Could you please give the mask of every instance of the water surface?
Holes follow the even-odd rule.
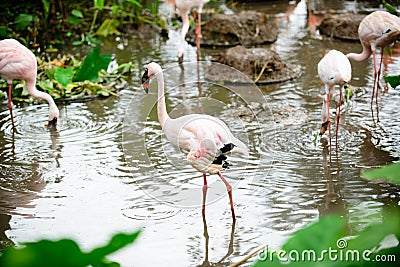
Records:
[[[118,96],[89,102],[60,105],[61,119],[57,130],[49,131],[43,127],[48,110],[46,104],[34,105],[15,104],[14,112],[18,133],[12,133],[6,101],[0,107],[0,195],[1,226],[5,242],[21,243],[46,238],[54,239],[68,237],[76,239],[85,249],[90,249],[107,241],[113,233],[144,228],[137,243],[110,257],[125,266],[205,266],[209,263],[220,263],[223,267],[235,262],[263,244],[278,248],[293,232],[329,213],[341,214],[346,218],[351,231],[357,231],[374,221],[379,222],[381,209],[400,200],[400,188],[383,183],[371,183],[360,178],[360,169],[387,164],[399,158],[400,136],[399,92],[390,88],[379,98],[379,122],[373,117],[369,106],[373,75],[372,59],[365,62],[353,62],[353,78],[351,82],[355,95],[341,117],[337,148],[330,157],[326,139],[318,139],[314,144],[314,135],[319,129],[323,87],[317,75],[316,64],[328,49],[337,49],[344,52],[361,51],[360,43],[326,39],[308,30],[305,0],[289,6],[286,1],[275,1],[270,5],[263,5],[261,9],[274,15],[280,27],[279,41],[267,47],[277,51],[285,62],[301,65],[302,75],[298,79],[282,83],[260,86],[260,91],[253,86],[217,85],[204,79],[204,67],[209,63],[213,48],[202,48],[202,58],[205,62],[198,71],[193,63],[183,71],[176,65],[178,32],[171,30],[167,40],[155,34],[144,38],[118,39],[105,42],[102,53],[112,53],[120,64],[131,59],[138,67],[128,86]],[[234,186],[233,194],[238,222],[233,226],[224,184],[215,176],[210,176],[205,220],[201,217],[202,176],[185,163],[185,156],[177,152],[165,138],[158,123],[154,105],[156,100],[156,82],[151,86],[149,96],[139,87],[144,65],[153,60],[166,68],[167,104],[172,117],[194,112],[210,114],[224,120],[235,135],[248,144],[249,155],[232,159],[233,166],[223,174]],[[400,69],[400,57],[396,54],[384,60],[384,74],[397,74]],[[345,1],[337,1],[338,10],[366,9],[368,7],[351,5]],[[195,49],[188,45],[185,61],[195,60]],[[256,118],[236,112],[245,108],[258,112]],[[253,4],[242,8],[261,8]],[[168,6],[163,12],[171,11]]]

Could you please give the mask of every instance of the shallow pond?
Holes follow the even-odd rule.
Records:
[[[357,231],[374,221],[380,221],[382,207],[399,204],[400,189],[385,183],[371,183],[360,178],[360,169],[383,165],[398,159],[400,152],[400,93],[390,88],[380,95],[379,123],[370,111],[370,95],[373,82],[372,58],[365,62],[353,62],[353,78],[351,82],[355,94],[341,117],[337,147],[330,156],[326,140],[314,140],[314,134],[319,131],[323,88],[316,71],[316,65],[326,50],[337,49],[344,52],[361,51],[360,43],[325,39],[309,31],[305,0],[289,6],[286,1],[273,1],[269,4],[249,4],[242,7],[262,9],[276,16],[280,29],[279,40],[270,46],[288,63],[301,65],[302,76],[295,80],[257,87],[245,85],[218,85],[205,80],[205,71],[215,50],[211,48],[202,49],[203,62],[198,66],[189,62],[182,71],[177,65],[177,40],[179,33],[171,30],[167,39],[151,34],[137,38],[105,41],[102,52],[114,54],[118,62],[131,60],[139,66],[128,87],[120,92],[120,96],[80,103],[60,105],[61,117],[57,130],[48,131],[43,127],[48,110],[47,105],[15,105],[14,113],[18,132],[12,133],[6,101],[0,107],[0,228],[3,242],[19,243],[41,239],[75,238],[86,250],[105,243],[113,233],[143,228],[143,232],[136,243],[110,257],[125,266],[207,266],[211,264],[229,265],[262,245],[278,248],[293,232],[329,213],[344,214],[351,231]],[[207,113],[223,119],[237,136],[249,145],[249,156],[232,158],[233,166],[224,173],[234,187],[233,191],[237,220],[233,225],[224,184],[215,176],[210,176],[205,221],[201,217],[202,176],[185,163],[185,158],[166,141],[156,117],[156,81],[152,85],[147,96],[139,86],[144,64],[151,61],[159,62],[166,70],[167,104],[172,116],[196,112]],[[400,57],[398,53],[384,59],[384,73],[397,75],[400,70]],[[364,9],[361,3],[335,1],[338,10]],[[188,45],[184,61],[196,60],[195,49]],[[248,107],[258,114],[254,117],[248,113]],[[168,6],[163,12],[172,11]]]

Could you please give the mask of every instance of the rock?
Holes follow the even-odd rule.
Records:
[[[242,11],[238,14],[229,15],[225,14],[215,14],[207,21],[202,25],[201,32],[202,36],[201,45],[214,46],[233,46],[237,45],[252,46],[262,44],[276,42],[278,35],[278,25],[266,14],[254,11]],[[195,34],[192,30],[187,36],[189,42],[195,43]]]
[[[242,46],[235,46],[237,47],[230,48],[226,50],[219,60],[219,62],[230,66],[245,74],[250,80],[260,84],[280,82],[295,78],[300,75],[300,67],[289,65],[282,61],[277,53],[265,48],[245,48]],[[229,82],[248,83],[249,80],[238,77],[237,73],[233,72],[230,74],[224,68],[223,73],[219,73],[219,68],[217,67],[212,70],[209,70],[206,74],[206,78],[215,81],[221,81],[221,80]]]
[[[327,14],[320,24],[317,28],[321,34],[326,36],[331,37],[349,40],[358,40],[358,27],[361,21],[365,16],[365,15],[349,13],[343,14]]]

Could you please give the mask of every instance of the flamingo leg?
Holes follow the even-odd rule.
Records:
[[[201,13],[199,10],[198,15],[198,17],[196,31],[196,51],[197,61],[199,61],[200,55],[200,40],[202,36],[201,35]]]
[[[342,88],[340,88],[340,98],[338,108],[338,113],[336,117],[336,148],[338,145],[338,132],[339,128],[340,112],[342,100]]]
[[[202,189],[203,193],[202,211],[203,218],[205,215],[205,210],[206,196],[208,187],[207,182],[206,175],[207,174],[203,173],[204,184]]]
[[[231,209],[232,214],[232,218],[234,222],[236,219],[234,209],[232,194],[232,187],[229,183],[223,176],[221,172],[219,170],[218,174],[221,179],[224,183],[225,185],[229,196]]]
[[[196,57],[197,61],[199,61],[200,55],[200,45],[201,31],[200,26],[201,28],[200,22],[201,24],[201,15],[200,11],[198,11],[197,18],[196,20],[196,15],[195,11],[192,11],[192,15],[194,20],[195,27],[196,41],[195,39],[196,45]]]
[[[330,125],[330,93],[327,93],[327,114],[328,128],[328,132],[330,147],[330,152],[332,152],[331,134]]]
[[[381,56],[379,66],[377,73],[377,79],[376,83],[377,83],[375,100],[376,104],[377,107],[378,105],[378,86],[380,81],[379,77],[380,78],[381,71],[383,59],[384,52],[384,48],[381,48]]]
[[[376,53],[374,49],[372,53],[373,55],[374,72],[374,83],[372,93],[370,107],[372,108],[373,101],[375,93],[375,87],[377,87],[377,74],[376,57]],[[377,95],[377,92],[376,93]]]
[[[8,85],[8,106],[10,113],[12,125],[13,129],[15,129],[14,118],[13,119],[12,104],[11,100],[12,98],[12,85],[10,82]]]

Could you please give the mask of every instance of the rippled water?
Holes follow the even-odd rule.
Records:
[[[270,47],[278,52],[285,62],[301,65],[302,75],[297,80],[257,87],[246,85],[216,84],[205,79],[205,73],[214,49],[202,48],[203,61],[198,72],[195,64],[188,64],[183,72],[177,65],[176,41],[179,33],[171,31],[169,40],[150,34],[145,37],[104,42],[103,53],[112,53],[118,62],[133,61],[138,67],[129,86],[120,92],[120,96],[80,103],[60,105],[61,119],[56,131],[44,128],[48,110],[47,105],[15,104],[14,115],[18,132],[12,133],[6,101],[0,106],[0,214],[1,229],[4,233],[3,242],[19,243],[44,238],[74,237],[86,250],[102,244],[115,232],[136,230],[141,227],[143,232],[137,243],[110,257],[126,266],[205,266],[209,263],[219,263],[224,267],[264,244],[278,248],[292,232],[328,213],[344,214],[351,231],[360,230],[372,221],[380,221],[379,214],[383,207],[397,203],[400,198],[400,188],[383,183],[371,183],[360,179],[360,170],[372,166],[383,165],[398,159],[400,143],[399,92],[391,89],[380,95],[379,122],[371,115],[370,100],[373,74],[372,59],[365,62],[353,62],[353,78],[351,82],[355,95],[341,117],[337,148],[330,157],[326,139],[322,138],[314,142],[314,135],[319,129],[323,87],[317,75],[316,65],[326,50],[335,48],[344,52],[361,51],[360,43],[324,39],[308,30],[305,0],[289,7],[282,1],[275,1],[264,9],[275,15],[280,27],[279,40]],[[172,118],[189,113],[207,113],[224,120],[235,135],[249,145],[249,156],[231,158],[233,166],[223,174],[234,186],[233,194],[238,222],[233,226],[225,186],[216,175],[210,176],[205,221],[201,217],[202,175],[186,164],[183,155],[178,153],[165,138],[159,125],[155,108],[156,96],[156,81],[147,96],[140,87],[140,80],[144,65],[151,61],[159,62],[166,70],[167,102]],[[385,73],[398,73],[400,69],[400,57],[396,54],[385,61]],[[189,45],[185,61],[195,60],[195,49]],[[339,10],[365,7],[339,3]]]

